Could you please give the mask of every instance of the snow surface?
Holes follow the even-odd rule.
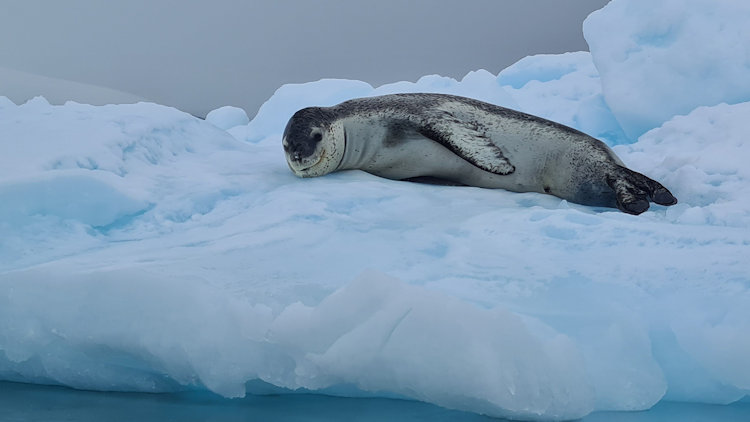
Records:
[[[747,79],[750,71],[750,28],[747,21],[750,14],[750,2],[739,0],[716,1],[712,0],[613,0],[604,8],[591,14],[584,23],[583,29],[597,68],[601,76],[604,95],[626,134],[633,139],[678,114],[686,114],[698,106],[712,106],[721,103],[737,103],[750,101],[750,84]]]
[[[230,106],[223,106],[208,113],[205,120],[211,123],[217,127],[226,130],[238,126],[246,125],[249,123],[249,119],[245,111],[241,108]]]
[[[93,106],[73,103],[53,107],[41,97],[19,106],[0,96],[0,380],[55,384],[106,391],[152,391],[209,390],[227,397],[285,389],[360,396],[404,397],[495,416],[544,420],[577,418],[596,410],[644,410],[663,400],[727,404],[747,396],[750,389],[750,175],[746,162],[750,154],[750,103],[730,98],[657,97],[646,105],[676,112],[647,125],[656,128],[633,140],[626,124],[644,106],[608,94],[606,69],[616,67],[610,55],[592,46],[619,34],[590,23],[609,15],[620,16],[634,34],[653,24],[640,8],[615,0],[587,21],[586,34],[593,52],[526,58],[495,76],[485,71],[471,72],[461,81],[435,76],[373,88],[365,82],[330,80],[281,87],[247,126],[232,108],[218,111],[212,124],[175,109],[153,104]],[[279,136],[292,112],[307,105],[329,105],[352,97],[414,91],[465,95],[549,117],[604,138],[630,167],[665,183],[681,202],[670,208],[656,206],[640,216],[571,204],[549,195],[395,182],[352,170],[314,179],[296,179],[286,166]],[[658,62],[702,52],[693,34],[677,30],[668,53],[644,55]],[[708,32],[724,14],[696,13]],[[684,91],[694,91],[696,79],[674,78]],[[645,63],[617,62],[637,73]],[[649,49],[655,39],[644,37],[638,45]],[[633,92],[652,89],[635,83]],[[631,49],[614,41],[611,48]]]

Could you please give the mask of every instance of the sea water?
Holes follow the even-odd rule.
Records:
[[[273,421],[382,421],[403,422],[420,421],[485,422],[502,420],[467,412],[456,411],[417,401],[377,398],[346,398],[309,394],[250,395],[242,399],[229,400],[207,393],[152,394],[134,393],[110,393],[82,391],[59,387],[0,382],[0,421],[46,422],[51,421],[91,422],[108,421],[114,422],[121,421],[161,422],[168,421],[194,422]],[[663,402],[648,411],[636,412],[597,412],[583,418],[582,422],[716,422],[747,422],[750,418],[750,402],[741,402],[726,406],[686,403]]]

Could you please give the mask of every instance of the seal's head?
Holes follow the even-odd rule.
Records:
[[[291,170],[299,177],[312,177],[325,175],[336,170],[341,162],[344,154],[345,144],[343,125],[335,117],[332,112],[324,108],[316,107],[310,107],[298,111],[292,116],[287,125],[282,138],[286,159]]]

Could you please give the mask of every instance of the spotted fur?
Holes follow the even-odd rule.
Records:
[[[658,182],[625,167],[613,151],[600,141],[572,128],[535,116],[468,98],[439,94],[395,94],[350,100],[332,107],[313,107],[300,110],[290,119],[282,138],[288,165],[297,176],[304,177],[321,176],[338,170],[359,169],[387,178],[444,180],[450,183],[523,192],[548,193],[573,202],[595,206],[616,207],[627,213],[640,214],[649,207],[649,200],[665,206],[675,204],[677,199]]]

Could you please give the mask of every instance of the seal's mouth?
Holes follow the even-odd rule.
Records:
[[[321,149],[320,153],[313,157],[309,157],[301,158],[297,155],[292,155],[288,157],[289,164],[295,172],[303,172],[312,168],[319,164],[323,159],[325,155],[325,150]]]

